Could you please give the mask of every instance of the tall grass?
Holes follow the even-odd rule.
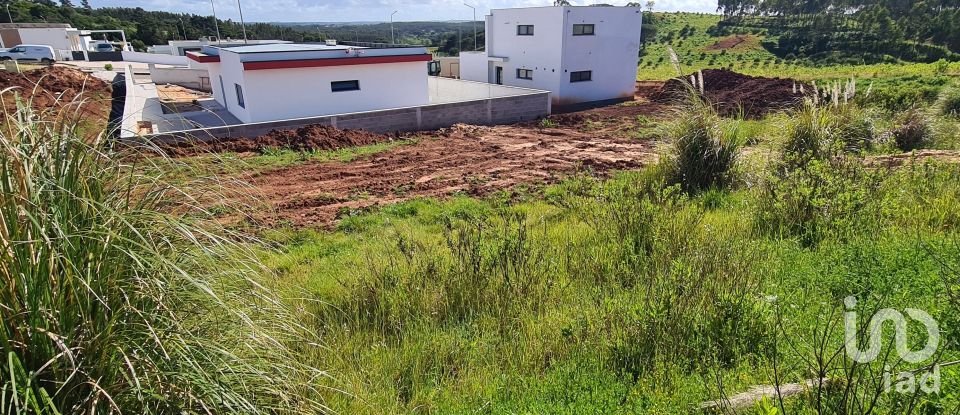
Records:
[[[215,225],[200,199],[223,197],[213,180],[192,181],[177,187],[165,181],[165,175],[180,169],[173,161],[135,149],[114,149],[104,133],[92,139],[82,137],[68,117],[39,117],[28,102],[19,101],[15,110],[5,113],[6,128],[0,137],[0,397],[3,414],[54,413],[296,413],[321,411],[324,405],[316,399],[322,373],[298,363],[294,357],[310,339],[270,291],[258,283],[265,270],[244,246],[248,241]]]
[[[668,125],[664,135],[669,140],[671,147],[664,160],[662,166],[670,182],[677,184],[687,193],[695,193],[713,188],[723,188],[733,180],[733,171],[739,156],[739,122],[724,122],[711,105],[697,94],[692,87],[688,93],[687,103],[676,115],[675,121]]]

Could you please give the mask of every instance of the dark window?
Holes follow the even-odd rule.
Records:
[[[594,35],[594,24],[573,24],[573,36],[590,36]]]
[[[521,79],[532,80],[533,75],[533,71],[528,69],[517,69],[517,78]]]
[[[534,26],[532,25],[518,25],[517,28],[517,34],[521,36],[530,36],[534,35]]]
[[[592,80],[592,71],[576,71],[570,73],[570,82],[583,82]]]
[[[235,84],[235,88],[237,97],[237,102],[239,106],[245,108],[245,104],[242,87],[238,84]]]
[[[337,81],[331,82],[331,88],[332,92],[336,92],[353,91],[360,90],[359,81],[357,80],[352,80],[348,81]]]

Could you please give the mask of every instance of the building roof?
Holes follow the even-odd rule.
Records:
[[[313,51],[336,50],[359,49],[364,47],[355,46],[339,45],[332,46],[323,44],[308,44],[286,43],[280,43],[276,44],[264,44],[252,45],[230,46],[224,46],[223,49],[236,53],[242,54],[247,53],[261,53],[284,52],[308,52]]]
[[[244,70],[255,70],[355,65],[410,62],[424,62],[432,60],[432,55],[422,46],[386,45],[371,44],[362,46],[358,45],[296,44],[263,44],[259,45],[226,46],[218,47],[210,45],[204,46],[203,51],[192,51],[185,54],[189,59],[202,63],[213,63],[220,62],[221,52],[229,52],[237,55]]]

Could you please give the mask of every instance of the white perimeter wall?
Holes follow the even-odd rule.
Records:
[[[276,69],[247,71],[243,72],[244,90],[247,105],[246,112],[235,113],[235,101],[227,108],[244,122],[256,122],[357,112],[425,105],[429,103],[428,79],[426,62],[397,63],[341,66],[314,68]],[[360,91],[331,92],[331,81],[359,80]],[[227,102],[231,101],[232,83],[225,74]],[[221,67],[225,69],[232,65],[224,58],[237,54],[221,53]]]
[[[460,64],[460,78],[464,80],[479,82],[492,82],[488,77],[488,61],[486,52],[461,52],[459,56]]]
[[[625,99],[634,97],[637,73],[642,15],[641,8],[625,7],[591,7],[587,8],[569,7],[564,32],[563,60],[564,76],[560,83],[560,95],[556,104],[560,105],[620,98]],[[572,36],[573,24],[595,24],[595,36]],[[592,81],[571,83],[569,72],[592,70]]]
[[[27,44],[48,45],[58,50],[65,50],[69,51],[74,49],[71,41],[67,33],[67,29],[61,28],[18,28],[21,40],[21,44]],[[17,45],[7,45],[8,49]]]
[[[129,62],[135,62],[182,66],[191,66],[195,62],[184,56],[177,56],[154,53],[148,53],[128,51],[122,51],[123,60]]]

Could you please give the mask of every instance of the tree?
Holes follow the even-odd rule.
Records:
[[[655,2],[652,0],[648,0],[646,3],[646,7],[648,11],[652,13],[655,5]]]
[[[553,4],[555,6],[571,6],[571,3],[567,0],[555,0]]]
[[[71,0],[60,0],[60,4],[62,8],[70,8],[70,9],[74,8],[74,6]]]
[[[81,0],[81,7],[89,11],[90,10],[92,10],[92,8],[89,2],[89,0]]]

